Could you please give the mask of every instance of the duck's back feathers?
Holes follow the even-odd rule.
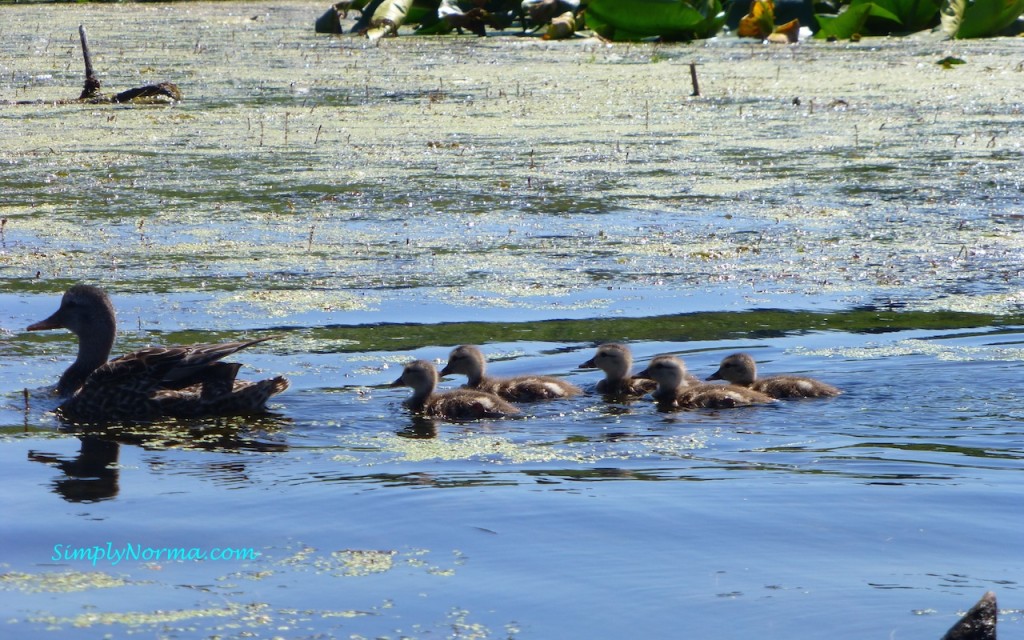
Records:
[[[526,375],[508,378],[497,378],[483,377],[476,387],[466,387],[481,391],[485,391],[514,402],[527,402],[570,397],[583,393],[576,385],[552,376]]]
[[[261,412],[271,397],[286,390],[290,384],[282,375],[273,378],[257,381],[234,381],[231,390],[226,393],[209,393],[205,385],[192,386],[181,391],[160,390],[154,395],[163,415],[191,418],[214,415],[242,415]]]
[[[675,395],[666,397],[659,395],[654,396],[659,403],[672,408],[689,409],[709,408],[716,409],[733,408],[758,404],[767,404],[775,401],[767,395],[751,389],[734,385],[717,385],[700,383],[677,390]]]
[[[621,380],[613,380],[606,378],[599,381],[596,386],[596,390],[603,395],[615,397],[634,397],[638,398],[654,391],[657,387],[657,383],[653,380],[636,377],[632,377]]]
[[[500,418],[519,413],[518,409],[501,398],[491,393],[469,389],[457,389],[449,391],[435,393],[428,397],[421,411],[426,416],[452,420],[470,420],[488,418]]]
[[[201,345],[169,347],[150,347],[113,359],[100,367],[87,377],[81,388],[57,409],[64,419],[77,421],[126,420],[144,420],[162,417],[200,417],[206,415],[244,414],[262,411],[270,397],[287,389],[289,383],[283,376],[257,382],[236,381],[235,377],[241,365],[237,363],[224,363],[219,360],[247,347],[271,339],[262,338],[253,340]]]
[[[750,385],[751,389],[764,393],[775,398],[805,398],[834,397],[842,393],[838,388],[818,380],[812,378],[800,376],[781,375],[760,378]]]
[[[809,377],[788,375],[780,375],[763,378],[757,377],[756,361],[747,353],[737,353],[728,356],[721,361],[719,368],[708,380],[723,380],[761,392],[775,398],[804,398],[831,397],[841,394],[841,390],[833,386]]]

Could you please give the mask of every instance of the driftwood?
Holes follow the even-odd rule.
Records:
[[[154,104],[181,101],[182,97],[181,91],[175,84],[168,82],[146,85],[126,90],[111,96],[104,95],[100,92],[101,84],[95,72],[92,62],[87,36],[84,25],[79,25],[79,31],[85,67],[85,80],[82,92],[77,99],[58,100],[51,104],[69,104],[78,103],[101,104],[112,104],[133,102]],[[39,104],[41,101],[18,101],[13,104]]]
[[[78,100],[91,100],[98,96],[101,84],[95,73],[91,59],[91,54],[88,45],[87,37],[84,25],[80,25],[79,28],[80,39],[82,47],[85,66],[85,82],[83,90]]]
[[[83,91],[78,100],[93,103],[123,103],[132,101],[141,102],[160,102],[179,101],[183,98],[180,91],[174,83],[164,82],[130,89],[111,96],[104,96],[99,92],[101,85],[92,65],[91,54],[84,25],[80,25],[79,30],[85,66],[85,81]]]
[[[943,636],[942,640],[996,640],[996,627],[998,611],[995,593],[989,591]]]

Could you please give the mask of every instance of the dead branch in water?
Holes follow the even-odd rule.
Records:
[[[98,95],[101,85],[95,74],[91,59],[91,54],[88,45],[87,37],[84,25],[79,25],[79,31],[85,66],[85,81],[83,90],[78,100],[88,100],[93,99]]]
[[[48,104],[68,104],[79,103],[102,104],[114,104],[131,102],[156,104],[180,101],[182,97],[181,91],[175,84],[168,82],[162,82],[129,89],[110,96],[106,96],[100,93],[101,84],[94,70],[86,32],[84,25],[79,25],[79,31],[85,67],[85,80],[82,92],[78,98],[44,102]],[[17,101],[12,104],[22,105],[40,104],[44,101]]]

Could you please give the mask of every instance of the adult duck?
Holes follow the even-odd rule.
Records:
[[[26,328],[30,331],[64,328],[75,334],[79,341],[78,357],[60,378],[56,390],[65,399],[56,411],[63,419],[76,422],[100,422],[126,420],[150,420],[165,417],[193,417],[247,414],[263,411],[270,397],[287,389],[289,381],[280,376],[256,382],[235,380],[240,364],[221,362],[224,357],[270,338],[212,344],[145,348],[108,361],[116,333],[115,313],[109,298],[102,289],[80,283],[66,291],[57,311],[48,318]]]
[[[747,353],[737,353],[725,357],[721,362],[718,370],[706,379],[711,380],[724,380],[732,384],[750,388],[775,398],[803,398],[832,397],[840,394],[841,390],[831,385],[809,377],[790,375],[775,375],[758,379],[756,361]]]
[[[554,376],[538,375],[528,375],[504,378],[493,378],[485,375],[486,361],[484,355],[477,347],[470,345],[462,345],[451,351],[446,365],[440,373],[442,377],[454,374],[463,374],[468,378],[464,388],[492,393],[505,399],[517,402],[529,402],[541,400],[570,397],[582,393],[581,389],[575,385]]]
[[[683,361],[678,357],[671,355],[659,355],[652,359],[645,370],[636,375],[657,381],[658,388],[651,394],[660,407],[667,409],[688,409],[709,408],[718,409],[772,403],[774,399],[764,394],[745,387],[733,385],[720,385],[701,383],[692,383],[688,381],[689,374]]]
[[[654,380],[636,377],[631,375],[633,359],[630,349],[625,345],[617,343],[607,343],[599,346],[596,353],[592,358],[581,364],[580,368],[594,368],[599,369],[605,373],[605,377],[597,383],[596,388],[597,392],[607,396],[620,397],[640,397],[652,392],[657,388],[657,384]]]
[[[422,360],[415,360],[405,365],[402,374],[389,386],[394,387],[410,387],[414,392],[403,404],[411,411],[422,416],[457,421],[485,418],[499,418],[519,413],[518,409],[503,399],[494,394],[482,391],[464,388],[441,392],[435,391],[439,378],[436,368],[429,362]]]

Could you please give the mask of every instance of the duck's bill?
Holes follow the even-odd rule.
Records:
[[[28,331],[49,330],[63,328],[63,325],[55,315],[43,320],[30,325],[25,329]]]
[[[719,372],[715,372],[709,376],[705,379],[706,381],[719,380],[723,379]]]
[[[595,362],[593,357],[585,362],[578,366],[578,368],[584,368],[582,369],[591,368],[596,368]]]
[[[401,377],[400,377],[388,385],[389,388],[394,388],[404,386],[404,383]]]

